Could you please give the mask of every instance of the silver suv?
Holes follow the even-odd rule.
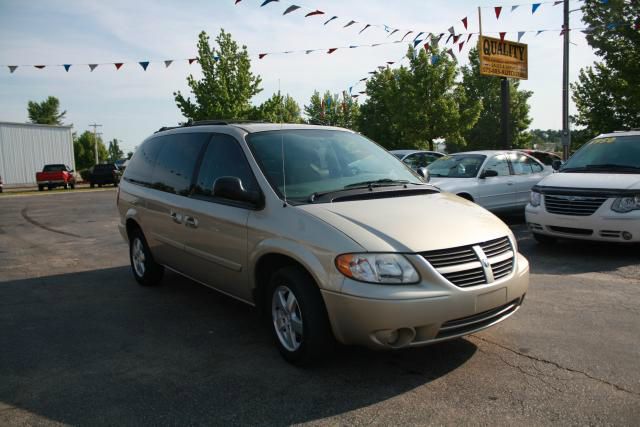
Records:
[[[261,309],[268,315],[276,345],[287,360],[300,364],[324,354],[335,341],[383,349],[413,347],[455,338],[487,328],[511,316],[521,305],[528,286],[529,264],[517,251],[516,240],[507,226],[492,214],[473,203],[429,185],[394,156],[361,135],[344,129],[318,126],[211,122],[198,122],[176,128],[163,128],[143,142],[129,163],[119,189],[120,232],[129,244],[133,275],[141,285],[155,285],[161,280],[165,267]]]

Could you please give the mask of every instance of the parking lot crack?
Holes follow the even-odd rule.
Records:
[[[29,216],[27,213],[28,207],[26,207],[21,210],[21,216],[28,222],[35,226],[48,231],[68,236],[78,238],[83,238],[83,237],[72,233],[60,230],[55,229],[42,224]]]
[[[640,393],[629,389],[604,379],[596,377],[584,371],[564,366],[556,362],[527,354],[521,352],[504,345],[473,334],[472,338],[479,340],[507,351],[530,360],[550,365],[555,367],[558,369],[568,372],[581,375],[589,379],[609,386],[619,391],[630,394],[636,397],[640,397]],[[518,366],[517,368],[522,371]],[[507,364],[511,366],[508,362]]]

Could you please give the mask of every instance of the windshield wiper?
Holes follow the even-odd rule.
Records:
[[[569,168],[562,168],[559,172],[577,172],[598,171],[602,172],[603,171],[613,170],[614,171],[632,171],[630,172],[640,171],[640,167],[630,165],[610,164],[594,164],[581,167]]]
[[[418,183],[413,183],[408,180],[395,180],[387,178],[382,179],[368,181],[365,181],[349,184],[343,187],[345,189],[362,187],[364,188],[368,187],[371,188],[379,186],[399,185],[408,184],[414,184],[421,185]]]

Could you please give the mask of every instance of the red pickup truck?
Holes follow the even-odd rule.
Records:
[[[42,172],[36,172],[36,179],[39,191],[43,191],[44,187],[46,187],[50,190],[58,186],[62,186],[66,189],[70,188],[74,190],[75,186],[76,180],[72,169],[63,164],[52,164],[48,165],[45,165]]]

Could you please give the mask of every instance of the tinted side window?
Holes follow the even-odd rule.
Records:
[[[213,186],[217,178],[225,176],[237,177],[241,179],[244,188],[248,191],[258,191],[258,186],[247,160],[238,142],[232,136],[221,134],[214,134],[205,152],[200,166],[195,188],[194,195],[212,197]]]
[[[124,175],[124,179],[128,181],[145,185],[150,185],[154,166],[158,155],[163,146],[165,139],[161,137],[158,137],[148,140],[139,147],[129,162]]]
[[[488,160],[485,170],[495,170],[498,174],[498,176],[509,176],[510,174],[509,166],[507,161],[506,156],[501,154],[493,157]]]
[[[186,196],[189,194],[194,172],[198,157],[204,145],[210,139],[210,134],[206,133],[178,133],[180,134],[169,135],[161,137],[165,141],[156,161],[151,180],[153,188],[167,192]]]

